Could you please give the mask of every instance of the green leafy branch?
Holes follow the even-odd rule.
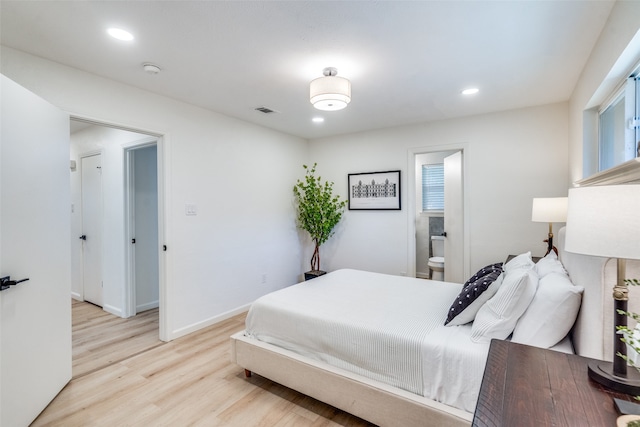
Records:
[[[335,226],[341,219],[347,202],[340,199],[338,195],[333,195],[333,182],[323,181],[321,177],[315,175],[317,163],[312,166],[302,165],[306,171],[304,180],[298,180],[293,189],[298,214],[297,219],[298,227],[308,232],[314,242],[315,247],[311,262],[311,270],[320,270],[320,260],[319,247],[333,235]]]
[[[622,326],[616,325],[616,331],[621,332],[623,336],[619,339],[635,351],[635,352],[640,354],[640,342],[634,338],[634,329],[630,328],[627,326]],[[617,310],[618,314],[627,316],[629,318],[637,322],[640,322],[640,315],[637,313],[621,310]],[[619,352],[615,355],[622,358],[629,365],[640,371],[640,367],[635,364],[628,356]],[[629,286],[640,286],[640,280],[636,279],[624,279],[624,282]],[[640,400],[640,396],[635,396],[635,400]],[[640,421],[637,426],[640,427]],[[628,427],[632,425],[629,423]]]

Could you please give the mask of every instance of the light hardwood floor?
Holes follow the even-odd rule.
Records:
[[[144,350],[135,343],[140,334],[126,332],[127,328],[122,325],[119,336],[133,336],[127,339],[105,338],[106,347],[115,346],[121,356],[107,357],[96,345],[93,350],[100,362],[93,363],[85,351],[78,351],[77,356],[83,361],[76,367],[74,362],[74,378],[34,422],[33,426],[238,426],[372,426],[365,421],[254,374],[251,378],[245,378],[244,370],[230,361],[228,336],[244,328],[245,314],[241,314],[210,327],[167,343],[148,343]],[[100,322],[88,316],[76,326],[74,317],[74,343],[78,333],[93,328],[93,335],[101,336],[96,324]],[[121,359],[130,338],[133,352]],[[98,315],[102,315],[102,310],[98,308]],[[74,316],[79,307],[74,307]],[[155,334],[157,340],[157,324]]]
[[[159,339],[159,318],[158,309],[149,310],[138,314],[131,318],[124,319],[111,314],[99,307],[89,303],[72,300],[72,328],[73,348],[72,352],[73,364],[72,377],[76,378],[128,358],[132,356],[163,344]]]

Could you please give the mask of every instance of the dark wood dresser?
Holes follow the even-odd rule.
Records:
[[[587,365],[591,359],[499,340],[492,340],[472,426],[502,426],[506,427],[541,426],[592,426],[615,427],[618,415],[613,401],[614,397],[629,401],[634,401],[632,396],[610,391],[588,378]]]

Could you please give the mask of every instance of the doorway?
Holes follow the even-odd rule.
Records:
[[[158,307],[159,327],[158,334],[161,340],[166,340],[164,308],[164,258],[160,249],[164,241],[163,232],[163,199],[162,195],[164,178],[163,159],[163,139],[160,135],[127,129],[116,125],[95,122],[73,117],[71,121],[72,199],[72,246],[79,244],[82,231],[77,225],[83,210],[80,198],[79,174],[74,174],[73,161],[81,166],[80,159],[88,153],[101,153],[102,189],[102,275],[103,291],[102,310],[122,318],[128,318],[142,311]],[[145,263],[143,254],[138,254],[134,259],[146,266],[147,279],[130,280],[130,251],[131,241],[130,230],[142,230],[147,226],[150,231],[145,231],[144,245],[155,249],[152,264]],[[145,219],[145,223],[131,224],[129,219],[134,211],[129,206],[130,195],[136,193],[128,190],[129,182],[143,185],[152,192],[154,196],[140,195],[130,199],[146,206],[149,210],[137,216]],[[86,299],[83,293],[81,268],[82,264],[81,252],[73,248],[72,254],[72,298],[82,301]],[[129,168],[128,155],[135,152],[131,159],[138,158],[146,161],[146,167]],[[153,283],[155,287],[140,295],[136,293],[136,283]],[[138,169],[145,172],[136,179],[130,179],[129,173]],[[151,237],[146,236],[151,231]]]
[[[444,281],[461,283],[468,277],[469,263],[468,257],[467,206],[465,192],[464,154],[466,150],[466,144],[451,145],[410,149],[408,155],[408,193],[409,197],[408,234],[408,274],[414,277],[429,278],[429,269],[427,263],[431,254],[431,235],[444,235],[444,254],[445,262]],[[441,165],[443,173],[442,177],[444,202],[439,209],[422,208],[422,171],[425,164]]]

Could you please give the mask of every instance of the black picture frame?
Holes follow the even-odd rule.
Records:
[[[401,210],[401,170],[388,171],[353,173],[348,174],[348,210]]]

